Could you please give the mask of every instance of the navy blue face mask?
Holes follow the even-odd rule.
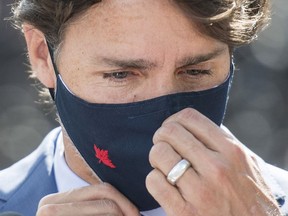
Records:
[[[190,107],[199,111],[218,125],[221,125],[224,115],[230,86],[233,74],[233,66],[231,66],[231,71],[229,76],[223,84],[211,89],[198,92],[179,93],[159,97],[145,101],[123,104],[101,104],[89,103],[78,97],[73,94],[64,83],[54,63],[55,70],[57,77],[57,88],[55,96],[55,103],[61,120],[70,138],[85,160],[101,180],[109,183],[116,188],[138,207],[140,211],[152,210],[160,206],[148,192],[145,185],[145,179],[147,175],[152,169],[148,159],[149,152],[153,144],[152,137],[163,121],[173,114],[185,108]]]

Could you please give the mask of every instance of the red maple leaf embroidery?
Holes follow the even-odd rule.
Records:
[[[99,159],[99,163],[101,163],[101,162],[105,165],[111,168],[116,168],[116,167],[109,158],[108,150],[102,150],[99,148],[94,144],[94,149],[96,154],[95,155],[96,158]]]

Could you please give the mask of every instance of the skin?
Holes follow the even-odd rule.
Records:
[[[191,20],[185,16],[179,8],[169,1],[139,0],[107,1],[90,9],[82,16],[68,26],[57,61],[57,65],[64,82],[74,94],[89,102],[104,103],[126,103],[144,100],[176,92],[195,91],[211,88],[222,83],[228,75],[231,59],[227,45],[202,34]],[[169,216],[176,215],[186,216],[219,215],[280,215],[278,207],[264,183],[253,157],[244,152],[239,141],[225,132],[197,111],[192,109],[184,109],[166,120],[153,137],[154,144],[149,156],[150,163],[155,169],[147,176],[146,183],[148,190]],[[139,215],[137,208],[111,185],[102,183],[82,159],[63,129],[64,135],[65,157],[68,166],[83,179],[92,185],[64,193],[53,194],[43,198],[39,204],[37,216],[50,215],[127,215],[132,216]],[[40,81],[47,87],[56,88],[56,78],[43,34],[32,26],[25,24],[23,28],[32,69]],[[168,173],[182,158],[189,160],[192,165],[179,180],[174,187],[165,180]]]

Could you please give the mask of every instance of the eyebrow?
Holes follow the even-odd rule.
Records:
[[[105,57],[101,57],[103,58],[100,58],[100,62],[108,66],[120,68],[130,68],[149,71],[158,66],[157,62],[149,61],[151,60],[141,59],[121,59]],[[179,68],[192,65],[196,65],[203,62],[213,59],[222,54],[226,49],[225,47],[221,47],[216,49],[211,52],[205,54],[201,54],[196,56],[191,56],[185,57],[176,63],[177,68]]]
[[[107,65],[112,67],[127,68],[131,68],[143,70],[150,70],[158,66],[157,65],[157,64],[158,63],[143,59],[127,59],[125,60],[109,58],[103,57],[105,58],[101,58],[101,62],[102,62]]]
[[[182,59],[178,62],[177,63],[177,68],[193,65],[196,65],[200,63],[205,62],[209,60],[213,59],[221,55],[227,48],[225,47],[220,47],[206,54],[203,54],[192,57],[193,56],[187,57],[186,57]]]

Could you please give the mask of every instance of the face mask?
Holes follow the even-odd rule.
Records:
[[[232,67],[228,79],[221,85],[211,89],[198,92],[180,93],[163,96],[144,101],[124,104],[101,104],[89,103],[77,97],[68,89],[54,65],[57,76],[57,89],[55,97],[55,101],[60,118],[70,138],[80,153],[88,164],[100,178],[103,182],[108,182],[116,188],[138,207],[140,211],[152,210],[160,206],[148,192],[145,185],[145,179],[147,175],[152,169],[148,159],[149,151],[153,145],[152,138],[157,129],[160,127],[163,121],[173,114],[185,108],[190,107],[199,111],[218,125],[221,125],[224,115],[233,71]]]

